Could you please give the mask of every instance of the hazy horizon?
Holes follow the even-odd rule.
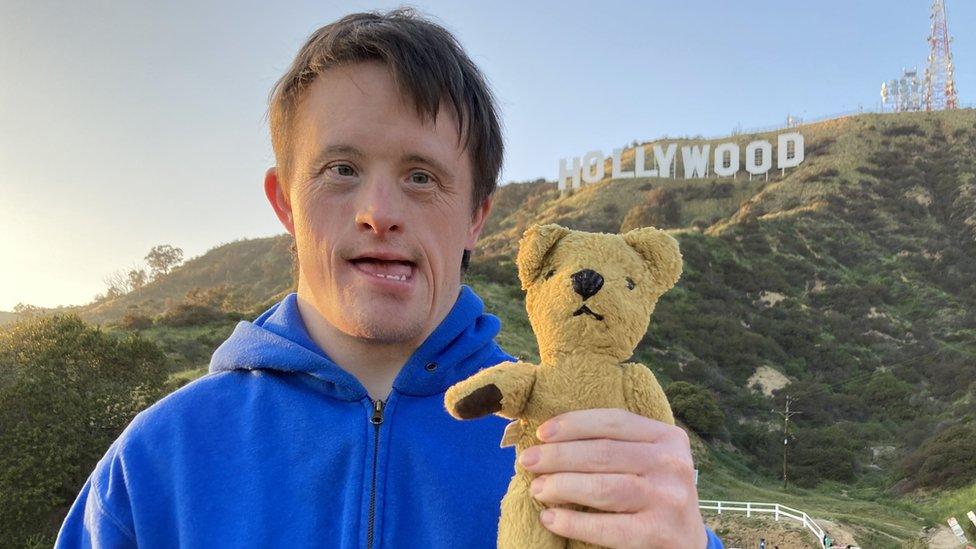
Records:
[[[268,92],[312,30],[351,12],[396,7],[400,2],[292,2],[269,5],[222,2],[203,6],[180,1],[156,4],[3,3],[5,17],[0,20],[0,70],[5,77],[0,92],[0,227],[5,235],[0,250],[7,266],[0,271],[0,310],[9,311],[19,302],[48,307],[89,302],[106,288],[103,279],[117,269],[133,268],[155,244],[182,247],[188,260],[224,242],[284,233],[263,194],[263,172],[274,163],[265,118]],[[487,77],[500,103],[506,148],[501,182],[555,179],[560,158],[663,136],[728,134],[737,124],[747,128],[782,123],[788,114],[808,119],[859,109],[878,109],[880,82],[900,76],[902,68],[926,68],[929,2],[818,2],[796,7],[765,0],[748,6],[657,2],[594,4],[575,2],[546,5],[509,2],[475,5],[431,1],[409,3],[451,30]],[[947,0],[957,85],[963,104],[976,102],[976,3]]]

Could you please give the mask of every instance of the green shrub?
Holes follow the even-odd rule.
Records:
[[[151,318],[138,312],[128,311],[119,322],[119,327],[124,330],[134,330],[136,331],[150,328],[153,326],[153,322]]]
[[[201,325],[228,318],[223,312],[209,305],[181,302],[170,308],[157,318],[157,322],[163,325],[174,327],[180,327]]]
[[[924,442],[919,448],[904,460],[902,468],[903,476],[911,488],[957,488],[973,483],[976,478],[976,424],[964,422],[948,427]]]
[[[467,274],[480,277],[488,281],[506,285],[520,286],[515,265],[506,256],[490,256],[488,257],[477,257],[473,259],[469,265]]]
[[[703,437],[708,438],[713,438],[722,433],[725,418],[723,413],[719,408],[716,400],[713,394],[703,387],[685,381],[678,381],[668,385],[665,392],[670,402],[675,416],[691,429]]]
[[[848,483],[852,482],[860,471],[858,455],[863,449],[860,441],[849,435],[850,427],[834,426],[811,429],[798,429],[791,434],[788,452],[788,477],[800,486],[812,487],[826,480]]]
[[[870,380],[864,388],[863,399],[873,410],[879,419],[908,420],[914,417],[919,411],[917,407],[911,406],[909,401],[915,390],[912,385],[898,378],[890,372],[877,371],[872,376]]]
[[[680,205],[676,199],[676,193],[668,188],[658,187],[645,192],[643,202],[634,206],[628,210],[620,224],[619,231],[624,232],[641,227],[672,228],[679,225],[680,219]]]
[[[118,338],[86,324],[77,315],[56,315],[25,320],[0,331],[0,470],[0,546],[24,546],[29,538],[36,539],[55,534],[65,513],[97,461],[134,416],[161,396],[161,388],[165,380],[163,354],[155,344],[133,334]]]
[[[882,130],[882,134],[889,137],[900,136],[907,136],[911,135],[920,136],[925,136],[924,132],[918,125],[902,125],[898,126],[895,126]]]

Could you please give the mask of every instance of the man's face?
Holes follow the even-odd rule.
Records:
[[[469,152],[460,148],[455,116],[443,103],[435,123],[422,123],[412,104],[399,95],[386,64],[370,62],[333,68],[318,77],[309,88],[292,127],[294,168],[287,193],[287,206],[276,211],[296,239],[300,267],[299,295],[311,302],[330,324],[350,336],[386,343],[411,342],[420,343],[450,310],[459,294],[461,254],[465,248],[472,249],[491,206],[489,199],[472,214],[472,172]],[[268,180],[276,177],[271,169],[265,187],[271,198]]]

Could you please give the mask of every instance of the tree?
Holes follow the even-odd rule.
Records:
[[[67,509],[100,457],[136,414],[162,396],[166,375],[164,354],[155,343],[131,334],[118,338],[85,323],[76,315],[58,315],[23,320],[0,330],[0,546],[24,546],[29,537],[53,537]]]
[[[133,269],[128,272],[128,282],[131,290],[136,290],[142,287],[147,283],[148,279],[145,269]]]
[[[22,302],[18,302],[13,308],[13,312],[26,316],[31,316],[39,313],[43,311],[44,308]]]
[[[183,259],[183,250],[167,244],[154,246],[146,256],[145,260],[150,270],[150,279],[155,280],[160,276],[169,273],[172,268],[180,264]]]
[[[145,270],[140,268],[133,268],[127,271],[120,269],[115,271],[103,279],[107,287],[105,297],[112,298],[121,296],[138,289],[142,287],[148,282]]]
[[[127,294],[132,288],[128,274],[123,269],[118,269],[105,277],[103,280],[107,287],[105,294],[106,298],[115,298]]]
[[[724,415],[711,392],[703,387],[685,381],[678,381],[669,384],[665,392],[669,400],[675,416],[691,429],[703,437],[711,438],[720,433],[724,424]]]

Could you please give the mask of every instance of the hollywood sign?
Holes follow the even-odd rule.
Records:
[[[712,152],[710,144],[681,146],[681,156],[685,179],[706,178],[711,173],[719,177],[735,177],[740,169],[740,146],[735,142],[719,143]],[[624,171],[621,166],[622,149],[614,149],[611,159],[611,179],[656,177],[677,178],[677,166],[675,162],[677,144],[671,142],[665,146],[658,144],[653,145],[654,165],[650,168],[646,167],[645,150],[642,145],[634,148],[634,170]],[[558,186],[560,192],[567,189],[567,182],[571,180],[573,189],[579,188],[582,182],[589,184],[599,182],[605,178],[605,157],[601,151],[590,151],[582,156],[569,159],[560,159]],[[797,166],[804,161],[804,138],[799,132],[779,134],[777,141],[777,169],[783,170]],[[754,140],[745,147],[744,167],[749,176],[766,175],[772,167],[773,147],[768,140]],[[711,159],[712,172],[708,171]]]

